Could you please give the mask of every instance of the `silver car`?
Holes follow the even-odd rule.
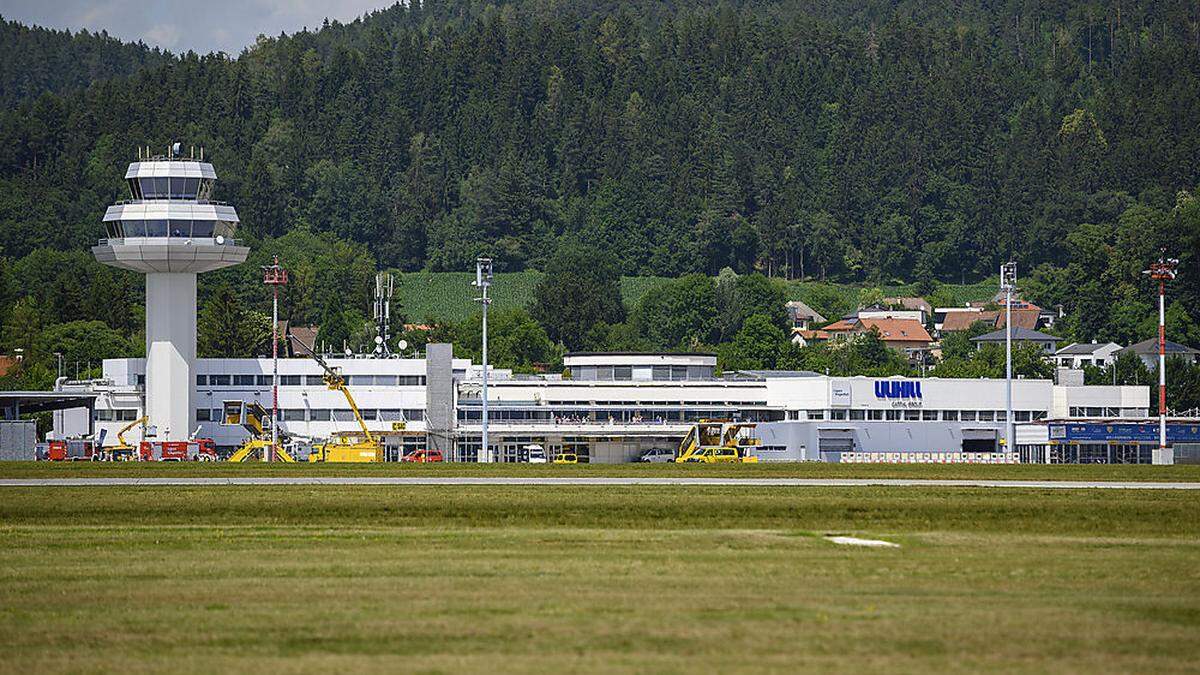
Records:
[[[675,450],[664,448],[653,448],[643,453],[637,461],[645,463],[668,463],[675,461]]]

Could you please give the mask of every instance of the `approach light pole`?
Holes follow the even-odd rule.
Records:
[[[276,453],[279,441],[278,434],[278,391],[279,385],[278,362],[278,296],[280,287],[287,284],[287,272],[279,263],[278,256],[275,256],[272,265],[262,267],[264,274],[264,284],[271,287],[273,296],[272,327],[272,382],[271,447],[263,451],[263,462],[273,461],[272,455]]]
[[[488,308],[491,302],[488,293],[493,277],[491,258],[479,257],[476,262],[476,279],[472,284],[481,290],[481,296],[474,299],[482,305],[482,379],[481,450],[476,461],[488,463],[493,461],[488,439]]]
[[[1149,275],[1151,279],[1158,282],[1159,296],[1159,324],[1158,331],[1159,353],[1159,447],[1163,452],[1167,447],[1167,434],[1166,413],[1167,415],[1165,376],[1166,369],[1165,350],[1165,282],[1176,279],[1178,260],[1167,258],[1165,249],[1163,249],[1157,262],[1151,263],[1150,268],[1142,273]]]
[[[1012,304],[1016,281],[1016,263],[1011,261],[1002,265],[1000,269],[1000,288],[1005,294],[1005,305],[1006,313],[1005,322],[1006,338],[1005,342],[1006,360],[1006,443],[1008,452],[1015,452],[1015,430],[1013,408],[1012,383]]]

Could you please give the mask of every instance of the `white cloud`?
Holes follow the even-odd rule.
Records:
[[[157,45],[169,50],[175,50],[178,44],[180,35],[180,31],[178,27],[174,25],[164,24],[157,24],[148,29],[144,33],[144,41],[150,44]]]

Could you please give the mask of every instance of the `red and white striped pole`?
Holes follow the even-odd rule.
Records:
[[[1166,414],[1165,357],[1165,282],[1160,278],[1159,283],[1159,380],[1159,431],[1160,449],[1165,449],[1167,445],[1166,430]]]
[[[1167,258],[1164,249],[1158,261],[1151,264],[1149,269],[1145,273],[1149,274],[1150,278],[1158,282],[1159,288],[1159,326],[1158,330],[1159,352],[1159,444],[1160,450],[1165,450],[1167,446],[1167,428],[1166,417],[1167,413],[1166,396],[1165,321],[1165,282],[1175,279],[1178,260]]]
[[[278,327],[278,296],[279,288],[287,283],[287,272],[279,263],[278,256],[274,256],[273,265],[264,266],[264,284],[271,286],[273,293],[272,332],[272,400],[271,423],[271,446],[263,452],[263,461],[268,462],[273,460],[277,450],[279,441],[278,432],[278,388],[279,384],[278,363],[278,346],[279,342]]]

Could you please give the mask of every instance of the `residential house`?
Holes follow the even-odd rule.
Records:
[[[1133,353],[1140,357],[1147,367],[1151,369],[1157,368],[1159,349],[1158,338],[1152,338],[1127,347],[1117,352],[1118,357],[1126,353]],[[1165,351],[1167,358],[1178,357],[1192,363],[1200,363],[1200,351],[1172,341],[1165,341]]]
[[[927,350],[933,340],[921,322],[911,319],[883,318],[854,318],[842,320],[826,326],[823,330],[827,332],[830,340],[844,339],[850,336],[866,333],[874,329],[878,331],[881,340],[889,347],[910,354]]]
[[[821,324],[826,322],[826,318],[805,303],[799,300],[794,300],[786,303],[785,306],[791,326],[794,330],[810,330],[816,325]]]
[[[1055,352],[1054,359],[1057,366],[1062,368],[1079,369],[1090,365],[1103,368],[1115,359],[1115,354],[1121,350],[1122,346],[1113,342],[1101,343],[1093,342],[1091,343],[1073,343]]]
[[[884,298],[883,303],[888,306],[910,311],[916,311],[922,313],[918,320],[925,324],[933,314],[933,309],[929,302],[920,297],[905,297],[894,297]]]
[[[830,334],[824,330],[793,328],[791,340],[793,343],[803,347],[827,341],[830,339]]]
[[[1047,355],[1054,355],[1059,338],[1027,328],[1016,326],[1015,315],[1014,316],[1014,325],[1012,329],[1012,340],[1014,344],[1027,343],[1037,344]],[[999,344],[1003,345],[1006,341],[1006,329],[1001,329],[985,334],[970,339],[976,345],[977,349],[982,349],[985,344]]]

